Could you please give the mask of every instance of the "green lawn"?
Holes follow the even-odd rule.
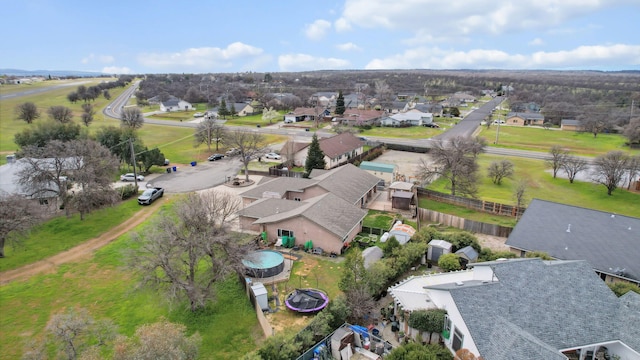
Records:
[[[135,291],[134,275],[125,268],[123,253],[132,246],[130,235],[126,234],[96,252],[94,258],[59,266],[56,273],[36,276],[26,281],[17,281],[0,287],[0,306],[3,314],[0,318],[0,347],[3,352],[3,359],[20,359],[26,341],[42,338],[46,324],[52,315],[72,306],[87,308],[94,319],[108,318],[117,323],[119,333],[130,336],[138,326],[158,321],[163,317],[173,322],[183,323],[190,334],[197,330],[203,337],[200,359],[237,359],[256,348],[255,338],[261,338],[262,334],[257,324],[255,313],[235,276],[230,276],[227,281],[217,285],[217,302],[206,310],[194,315],[184,308],[184,304],[167,304],[156,293],[149,291]],[[83,227],[74,226],[78,237],[90,238],[94,236]],[[63,226],[49,228],[49,232],[41,236],[54,236]],[[112,209],[120,216],[131,215],[125,208]],[[136,231],[141,231],[146,225],[142,224]]]
[[[369,210],[367,215],[363,221],[363,226],[367,227],[380,228],[387,230],[391,228],[392,223],[394,219],[393,215],[383,211],[373,210]]]
[[[62,214],[44,223],[32,230],[29,237],[16,246],[5,245],[6,258],[0,259],[0,271],[4,271],[17,268],[46,258],[71,248],[87,240],[98,236],[116,226],[135,215],[141,208],[137,203],[136,199],[130,199],[114,207],[102,209],[86,215],[84,220],[80,220],[79,214],[75,214],[68,218]]]
[[[591,133],[555,130],[546,130],[542,128],[532,127],[506,126],[500,126],[497,145],[494,144],[498,130],[498,126],[492,124],[491,127],[482,126],[478,136],[486,138],[488,146],[493,146],[543,152],[548,152],[553,145],[560,145],[569,149],[572,153],[587,156],[597,156],[613,150],[620,150],[640,154],[640,150],[631,150],[624,145],[626,138],[621,135],[615,134],[599,134],[595,139]]]
[[[640,217],[640,194],[629,192],[623,189],[619,189],[613,192],[612,196],[608,196],[604,186],[588,182],[581,182],[577,181],[572,184],[566,179],[560,178],[553,179],[552,175],[544,171],[546,167],[543,161],[539,160],[483,154],[479,157],[480,171],[480,182],[478,197],[484,200],[514,205],[513,193],[519,179],[527,179],[527,195],[528,199],[536,198],[588,208],[610,212],[614,212],[630,216]],[[492,161],[506,159],[514,163],[515,169],[514,179],[504,179],[501,185],[494,185],[486,175],[486,169]],[[431,184],[427,188],[445,193],[449,193],[446,180],[440,179]]]

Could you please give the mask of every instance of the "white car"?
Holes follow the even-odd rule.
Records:
[[[120,180],[124,182],[129,181],[133,181],[136,179],[136,175],[135,177],[134,173],[127,173],[120,176]],[[137,182],[138,181],[144,181],[144,176],[142,175],[137,175]]]
[[[195,117],[203,117],[204,115],[205,114],[201,112],[197,112],[192,115]]]
[[[271,159],[280,160],[281,158],[282,157],[278,154],[272,152],[264,155],[265,158],[267,159]]]
[[[506,121],[504,120],[494,120],[493,123],[496,124],[506,124]]]

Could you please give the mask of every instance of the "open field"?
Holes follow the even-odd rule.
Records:
[[[480,180],[478,197],[485,200],[514,205],[513,193],[519,179],[526,179],[527,183],[526,197],[529,199],[536,198],[609,212],[613,212],[636,217],[640,217],[640,194],[621,189],[614,191],[612,196],[608,196],[604,186],[593,183],[576,181],[572,184],[567,180],[559,177],[554,179],[551,174],[545,171],[546,167],[543,161],[539,160],[483,154],[479,157],[480,171]],[[504,179],[501,185],[495,185],[486,175],[486,169],[491,161],[506,159],[514,163],[514,169],[515,173],[512,179]],[[445,180],[439,179],[427,187],[444,193],[450,193]]]
[[[81,123],[80,116],[82,112],[82,100],[73,104],[67,100],[67,94],[76,90],[76,87],[71,86],[23,97],[6,99],[0,101],[0,155],[4,155],[12,153],[17,150],[17,146],[14,142],[14,134],[30,126],[30,125],[23,121],[16,120],[15,113],[16,106],[25,102],[33,102],[38,108],[41,114],[40,118],[35,121],[46,121],[48,116],[47,109],[52,106],[62,105],[72,109],[75,123]],[[110,120],[106,119],[101,112],[107,105],[110,101],[101,96],[92,103],[96,111],[93,123],[87,128],[91,132],[106,123],[110,123]],[[125,88],[114,88],[109,91],[113,99],[123,92]],[[89,83],[85,84],[86,87],[98,84],[99,81]],[[7,159],[0,159],[3,164]],[[117,121],[113,121],[113,124],[117,125]]]
[[[0,86],[0,95],[4,95],[16,93],[29,90],[49,87],[61,85],[66,85],[72,83],[84,82],[85,81],[90,82],[93,84],[98,83],[102,81],[107,81],[118,80],[115,78],[81,78],[77,79],[50,80],[38,82],[34,82],[30,84],[8,84]],[[70,86],[66,88],[75,90],[75,86]],[[85,84],[86,86],[91,84]]]
[[[620,150],[636,154],[640,154],[640,149],[631,150],[624,145],[626,138],[621,135],[615,134],[599,134],[594,138],[591,133],[568,131],[563,131],[556,129],[547,130],[537,127],[530,127],[508,126],[503,125],[499,126],[498,145],[494,144],[498,130],[498,125],[491,125],[491,127],[482,126],[478,136],[486,138],[488,146],[492,146],[525,150],[544,152],[548,152],[553,145],[560,145],[568,149],[573,153],[577,155],[588,156],[597,156],[613,150]]]

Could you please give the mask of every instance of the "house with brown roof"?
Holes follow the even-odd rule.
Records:
[[[542,126],[544,122],[544,115],[537,113],[519,113],[513,112],[507,114],[506,119],[506,125],[525,126]]]
[[[342,116],[336,117],[336,121],[344,125],[353,126],[369,125],[373,125],[376,121],[382,118],[385,114],[385,112],[380,110],[371,110],[359,109],[347,108]]]
[[[265,232],[270,241],[280,239],[284,236],[293,237],[296,245],[301,245],[311,240],[314,247],[319,247],[328,252],[340,253],[355,237],[361,231],[362,221],[367,213],[364,207],[374,198],[378,178],[350,164],[332,170],[312,173],[310,179],[283,177],[268,179],[257,186],[240,194],[243,200],[243,209],[238,212],[240,230],[260,233]]]
[[[319,139],[319,145],[325,156],[326,169],[330,169],[346,163],[350,159],[363,153],[364,142],[350,133],[346,132],[332,137]],[[303,142],[287,141],[280,152],[288,159],[292,159],[295,166],[304,166],[308,153],[310,143]]]

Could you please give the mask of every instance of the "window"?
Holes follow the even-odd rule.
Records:
[[[463,340],[463,335],[459,330],[457,327],[454,330],[453,338],[452,343],[452,348],[454,352],[462,348]]]
[[[278,238],[282,238],[284,236],[291,237],[295,236],[294,235],[293,231],[281,229],[279,229],[278,228],[277,233]]]

